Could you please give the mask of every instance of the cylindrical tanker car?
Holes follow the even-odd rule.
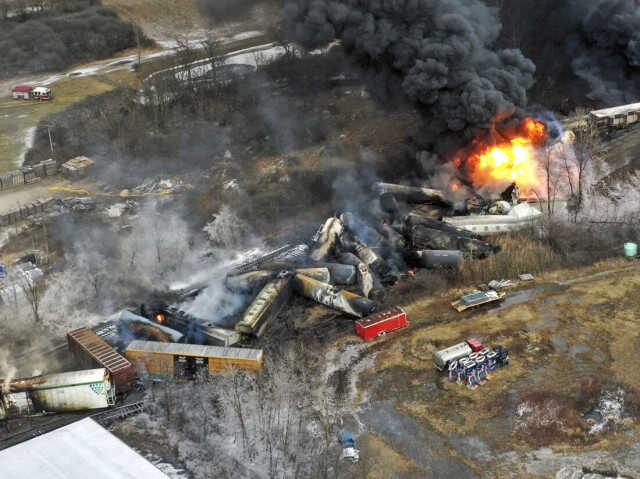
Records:
[[[112,407],[115,403],[115,389],[108,371],[103,368],[44,375],[14,380],[2,386],[0,393],[0,419],[14,416],[34,414],[45,412],[69,412]]]

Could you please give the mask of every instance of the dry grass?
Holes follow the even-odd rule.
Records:
[[[198,28],[202,28],[201,17],[197,11],[193,0],[175,0],[171,1],[161,0],[104,0],[104,4],[117,12],[123,18],[142,26],[147,35],[157,38],[172,38],[183,32],[189,32]]]
[[[56,83],[52,88],[55,95],[54,101],[46,102],[22,101],[5,98],[0,99],[0,172],[15,170],[19,157],[24,151],[24,141],[27,129],[31,127],[35,127],[40,120],[54,113],[61,111],[69,106],[82,100],[90,95],[96,95],[112,90],[118,86],[118,80],[110,80],[103,77],[92,76],[80,78],[65,78]]]
[[[582,278],[567,284],[567,288],[538,294],[529,301],[496,311],[480,311],[463,316],[443,309],[448,303],[446,298],[432,298],[428,301],[402,305],[411,315],[411,327],[401,333],[390,335],[376,345],[376,367],[361,379],[360,386],[373,383],[373,375],[385,377],[390,371],[406,369],[427,384],[434,383],[438,386],[429,390],[402,379],[406,392],[397,406],[400,411],[417,419],[427,427],[445,436],[456,434],[478,434],[495,442],[497,448],[524,448],[547,446],[573,451],[589,447],[617,447],[629,441],[638,432],[637,425],[629,423],[625,434],[588,436],[581,419],[583,413],[592,406],[602,387],[613,384],[622,386],[628,394],[625,399],[627,413],[636,418],[639,393],[637,368],[630,368],[635,352],[640,347],[636,317],[639,307],[640,277],[635,270],[614,270],[611,274],[591,276],[591,267],[565,271],[564,280]],[[488,384],[475,391],[450,383],[431,368],[431,352],[458,341],[476,335],[489,344],[504,344],[512,352],[512,362],[508,368],[498,370]],[[511,430],[512,425],[505,417],[515,418],[516,407],[525,401],[534,405],[532,416],[523,416],[521,429]],[[558,420],[548,425],[535,423],[536,414],[556,407]],[[574,345],[587,345],[589,349],[582,352],[570,352]],[[385,383],[384,392],[401,385]],[[566,347],[554,342],[553,338],[566,340]],[[373,393],[385,397],[382,389]]]
[[[480,261],[476,260],[464,260],[459,269],[459,277],[464,283],[473,282],[486,282],[493,279],[516,278],[519,274],[526,273],[538,274],[550,269],[555,269],[563,265],[562,257],[556,253],[544,242],[522,236],[500,236],[493,242],[501,247],[501,251],[497,254]]]

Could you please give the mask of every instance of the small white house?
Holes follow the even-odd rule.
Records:
[[[34,87],[26,85],[19,85],[14,87],[12,91],[12,95],[14,99],[22,99],[27,100],[31,98],[31,93]]]

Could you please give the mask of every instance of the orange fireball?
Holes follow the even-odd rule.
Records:
[[[528,190],[538,187],[540,183],[541,173],[537,158],[536,148],[544,143],[547,137],[545,125],[531,118],[525,118],[520,125],[515,134],[509,139],[504,139],[496,144],[488,144],[476,140],[474,151],[467,159],[467,171],[473,183],[476,188],[503,188],[507,183],[516,182],[521,189]]]

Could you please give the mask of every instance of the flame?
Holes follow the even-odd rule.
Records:
[[[155,321],[160,324],[163,324],[165,320],[165,317],[163,313],[157,313],[155,316]]]
[[[529,190],[534,189],[540,185],[541,173],[537,159],[537,149],[546,142],[547,134],[545,125],[531,118],[525,118],[509,138],[502,138],[494,144],[489,144],[479,139],[474,142],[474,146],[465,163],[468,174],[476,188],[489,187],[502,188],[509,183],[516,182],[521,189]]]

